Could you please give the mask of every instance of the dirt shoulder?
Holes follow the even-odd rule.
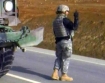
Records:
[[[79,27],[75,34],[73,41],[73,53],[75,54],[82,55],[90,57],[98,58],[103,59],[105,59],[105,4],[104,6],[105,1],[103,0],[94,0],[91,2],[87,2],[86,1],[87,0],[81,0],[81,2],[78,2],[79,0],[44,0],[18,0],[20,12],[20,17],[19,17],[22,23],[17,26],[19,27],[15,27],[15,29],[19,29],[22,26],[26,25],[30,27],[32,29],[34,29],[41,26],[45,27],[44,37],[44,41],[39,45],[37,46],[39,47],[48,49],[55,50],[55,42],[52,30],[52,24],[54,17],[55,19],[56,13],[55,15],[56,7],[60,4],[67,4],[70,8],[70,13],[69,17],[73,22],[73,14],[76,8],[79,12]],[[78,1],[77,2],[73,2],[76,1]],[[97,2],[98,1],[100,2]]]

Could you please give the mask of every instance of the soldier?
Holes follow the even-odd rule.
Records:
[[[52,74],[52,79],[55,80],[59,80],[59,77],[58,72],[61,68],[61,76],[60,80],[63,81],[73,81],[73,78],[68,76],[68,74],[67,76],[69,66],[70,58],[72,54],[72,31],[73,33],[75,29],[76,31],[78,27],[78,17],[79,15],[77,11],[75,12],[74,13],[74,24],[71,20],[70,21],[67,17],[69,13],[69,7],[66,5],[59,5],[56,12],[57,16],[53,22],[53,30],[56,42],[55,41],[56,45],[56,55],[57,59],[56,57],[54,65],[54,70]]]

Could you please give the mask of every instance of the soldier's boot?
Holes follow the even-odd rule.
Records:
[[[51,78],[54,80],[59,80],[58,69],[54,69],[53,73]]]
[[[62,80],[60,81],[73,81],[73,78],[68,76],[67,74],[63,73],[60,79]]]

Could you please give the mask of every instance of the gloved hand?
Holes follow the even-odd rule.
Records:
[[[74,18],[78,19],[79,15],[78,11],[76,10],[74,13]]]
[[[77,10],[74,12],[74,30],[77,30],[78,29],[79,19],[79,14]]]

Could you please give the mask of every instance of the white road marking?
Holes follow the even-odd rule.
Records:
[[[8,73],[5,75],[15,78],[26,81],[32,83],[42,83],[40,82],[29,79],[19,76]]]
[[[103,63],[103,60],[100,60],[92,58],[85,58],[87,57],[81,58],[81,57],[83,56],[78,56],[77,58],[73,57],[70,58],[73,60],[75,60],[85,62],[94,64],[99,65],[105,66],[105,60]],[[30,49],[32,48],[27,48],[28,52],[29,51],[40,53],[54,56],[55,55],[54,51],[50,51],[50,52],[46,50],[42,49],[42,50],[39,49],[35,50],[34,48]],[[80,57],[79,59],[78,57],[79,57]]]
[[[105,66],[105,64],[96,62],[90,61],[79,59],[71,58],[74,60],[82,61],[83,62],[92,63],[93,64]]]

